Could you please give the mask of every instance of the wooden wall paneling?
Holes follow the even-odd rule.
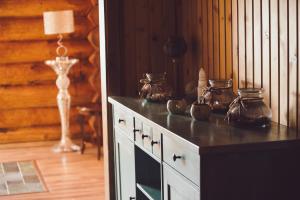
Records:
[[[198,75],[200,67],[202,67],[202,53],[201,55],[202,49],[203,38],[202,33],[202,23],[200,19],[200,16],[202,16],[202,5],[201,0],[199,1],[197,0],[196,2],[196,6],[193,6],[193,0],[192,2],[190,6],[191,6],[192,12],[191,11],[192,22],[191,27],[192,25],[192,45],[191,43],[192,49],[193,66],[192,71],[192,80],[198,80],[199,76]]]
[[[270,28],[271,48],[271,93],[270,97],[271,99],[271,103],[272,115],[273,121],[279,121],[279,57],[280,59],[279,52],[279,26],[278,28],[279,22],[278,10],[279,8],[278,1],[272,1],[274,0],[270,1],[270,24],[271,30]]]
[[[186,79],[185,84],[185,85],[189,82],[196,80],[199,78],[198,73],[199,75],[199,70],[201,62],[200,60],[202,56],[201,55],[199,50],[201,46],[200,45],[202,39],[201,30],[202,29],[198,20],[198,15],[201,15],[201,6],[200,1],[196,0],[190,0],[189,3],[189,10],[188,8],[190,21],[189,26],[189,34],[191,39],[189,40],[190,52],[191,60],[188,79]]]
[[[219,58],[220,56],[219,66],[220,70],[219,68],[220,76],[219,74],[220,79],[226,79],[226,23],[225,19],[226,11],[225,0],[219,0],[219,40]]]
[[[163,37],[164,33],[163,20],[162,21],[163,15],[163,1],[149,1],[149,11],[150,9],[149,16],[150,20],[149,24],[150,28],[150,34],[149,38],[150,46],[150,63],[151,71],[155,73],[160,73],[165,72],[165,68],[164,59],[160,56],[164,54],[163,49],[163,43],[165,42],[165,38]]]
[[[192,0],[177,0],[177,7],[179,12],[178,13],[178,24],[179,34],[184,37],[185,40],[188,48],[187,51],[182,60],[182,64],[180,64],[176,67],[179,67],[179,74],[183,74],[182,79],[179,80],[179,96],[183,95],[184,87],[185,84],[191,80],[192,80],[192,69],[195,69],[199,66],[194,66],[193,63],[194,59],[193,58],[193,45],[192,30],[193,23],[192,14],[192,10],[191,6],[193,5],[195,8],[197,4],[192,4]]]
[[[262,53],[262,45],[261,47],[262,41],[262,14],[262,10],[261,8],[262,0],[252,0],[253,2],[253,51],[253,87],[258,88],[262,87]]]
[[[298,65],[297,67],[298,53],[298,39],[297,35],[298,31],[297,16],[297,0],[289,0],[288,7],[289,11],[288,12],[288,17],[289,21],[288,24],[289,50],[288,49],[289,55],[289,59],[288,57],[289,63],[289,84],[288,82],[289,88],[289,111],[288,109],[289,117],[289,126],[293,127],[297,127],[297,94],[298,94],[297,89],[298,80],[297,79]]]
[[[239,66],[239,88],[244,88],[247,86],[246,81],[247,81],[246,76],[246,25],[245,21],[246,15],[245,10],[246,12],[245,5],[245,1],[243,0],[238,0],[238,35],[239,51],[238,56],[239,54],[239,62],[238,60]]]
[[[219,12],[219,0],[213,0],[213,44],[214,48],[213,55],[213,60],[214,74],[213,78],[218,79],[220,78],[220,35],[219,28],[220,30]]]
[[[209,78],[214,78],[215,71],[214,68],[214,48],[214,18],[213,5],[213,1],[215,0],[208,0],[208,56],[209,74]]]
[[[164,0],[162,1],[163,5],[163,18],[161,19],[163,23],[163,46],[169,37],[174,35],[175,33],[175,16],[174,18],[175,1],[173,0]],[[164,54],[161,55],[163,55],[162,57],[164,61],[165,69],[167,74],[167,78],[168,82],[173,89],[175,89],[174,88],[176,84],[176,78],[175,76],[176,74],[174,65],[171,59]]]
[[[122,30],[124,35],[122,39],[122,43],[124,50],[120,52],[122,52],[122,58],[124,65],[125,66],[120,69],[122,70],[122,74],[128,74],[122,78],[124,78],[122,94],[124,95],[126,94],[130,96],[135,96],[137,92],[137,83],[136,81],[138,77],[136,77],[136,23],[136,19],[135,0],[127,0],[126,3],[122,1],[122,4],[124,8],[122,12],[121,11],[123,21],[122,22]]]
[[[253,47],[253,42],[254,44],[253,37],[253,0],[245,0],[245,29],[246,47],[246,51],[245,55],[246,63],[246,87],[249,88],[253,88],[254,81],[254,77],[253,52],[254,54]]]
[[[150,36],[150,31],[149,26],[150,28],[149,4],[150,0],[136,0],[135,2],[136,24],[136,43],[135,41],[136,49],[136,76],[135,80],[140,80],[144,73],[152,71],[150,61],[151,56],[150,53],[150,40],[149,42]]]
[[[288,93],[289,88],[288,87],[288,68],[289,64],[288,59],[289,54],[288,39],[288,0],[280,0],[279,3],[279,54],[280,58],[279,69],[279,84],[280,82],[279,95],[280,99],[279,100],[279,107],[280,115],[279,113],[280,118],[279,122],[282,124],[287,125],[289,116],[288,115],[289,98]]]
[[[231,79],[233,76],[232,72],[233,72],[232,52],[233,51],[232,44],[232,17],[232,0],[226,0],[224,1],[225,5],[225,36],[225,57],[226,61],[225,64],[226,70],[226,74],[225,78],[227,79]]]
[[[0,17],[30,17],[41,16],[44,11],[58,10],[65,9],[69,9],[74,10],[76,15],[84,16],[88,13],[92,6],[92,5],[85,0],[63,0],[59,1],[47,0],[3,0],[0,5]]]
[[[239,29],[238,22],[239,18],[238,7],[238,1],[240,0],[232,0],[232,59],[233,81],[233,85],[234,91],[238,91],[237,90],[239,87]]]
[[[209,51],[208,42],[209,33],[208,26],[208,0],[201,0],[202,13],[200,17],[201,17],[202,31],[202,51],[201,49],[202,58],[201,63],[202,61],[202,65],[204,68],[207,76],[208,78],[209,72],[209,68],[208,55]]]
[[[235,91],[240,87],[263,87],[265,91],[265,102],[271,107],[273,115],[273,121],[293,127],[297,127],[299,115],[298,111],[299,99],[299,69],[300,65],[298,60],[299,42],[299,4],[297,0],[232,0],[228,1],[218,0],[201,1],[202,9],[198,13],[201,17],[202,28],[201,32],[198,36],[202,35],[202,51],[199,62],[208,66],[208,70],[209,78],[226,78],[233,77]],[[183,18],[183,24],[189,18]],[[193,5],[199,5],[195,1]]]
[[[271,56],[270,49],[271,51],[270,40],[270,25],[271,27],[270,18],[270,0],[262,0],[261,4],[262,22],[262,48],[262,58],[261,56],[262,62],[262,86],[264,89],[264,93],[265,103],[270,106],[271,104],[271,97],[270,99],[271,91],[271,86],[270,84],[271,74],[270,70],[271,66],[270,67],[271,61]]]

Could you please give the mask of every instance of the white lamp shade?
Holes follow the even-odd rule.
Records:
[[[74,14],[72,10],[63,10],[61,11],[48,11],[43,13],[44,21],[44,31],[46,35],[59,34],[70,33],[74,32]]]

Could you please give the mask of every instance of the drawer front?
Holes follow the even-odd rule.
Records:
[[[160,133],[159,129],[155,129],[154,127],[153,131],[152,136],[151,146],[152,144],[152,149],[153,153],[156,157],[161,158],[161,131]]]
[[[143,123],[143,128],[142,135],[143,145],[146,150],[151,153],[152,153],[152,147],[151,143],[152,139],[152,127],[145,123]]]
[[[150,153],[152,153],[152,142],[151,144],[152,138],[152,127],[138,118],[135,118],[135,143],[139,146],[146,150]]]
[[[200,186],[200,157],[197,150],[188,143],[178,138],[167,136],[169,135],[163,135],[163,161],[175,169],[180,173],[189,179],[193,182],[198,186]]]
[[[137,118],[135,118],[135,143],[140,146],[143,146],[142,132],[143,128],[143,124],[141,120]]]
[[[118,127],[119,128],[132,140],[134,140],[134,131],[133,133],[134,123],[133,116],[128,112],[127,111],[122,109],[123,108],[114,108],[114,126]]]

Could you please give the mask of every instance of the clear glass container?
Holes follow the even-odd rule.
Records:
[[[257,127],[265,127],[270,125],[272,117],[272,113],[269,107],[264,103],[263,90],[262,88],[250,88],[246,89],[239,89],[238,92],[239,95],[232,103],[226,117],[229,122],[238,125],[249,125]]]
[[[145,73],[145,78],[140,80],[140,81],[143,85],[140,91],[140,97],[152,102],[165,102],[171,98],[172,94],[171,88],[167,85],[166,73],[156,73],[158,74],[152,73]]]
[[[205,99],[205,100],[210,107],[211,107],[212,111],[217,112],[221,112],[226,113],[228,110],[231,103],[235,98],[236,96],[233,91],[232,83],[232,79],[228,79],[230,80],[209,80],[210,87],[208,87],[208,88],[204,95]]]

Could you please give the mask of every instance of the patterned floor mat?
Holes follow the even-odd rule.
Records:
[[[36,163],[33,161],[20,161],[18,162],[14,162],[0,163],[0,196],[7,195],[13,195],[25,193],[31,193],[42,192],[46,191],[46,190],[38,170],[37,167]]]

